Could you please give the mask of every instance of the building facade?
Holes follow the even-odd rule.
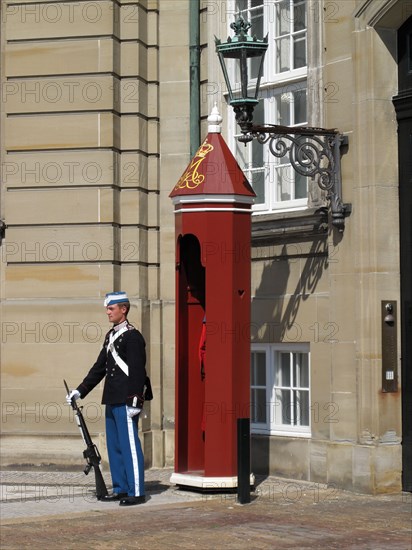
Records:
[[[9,0],[1,4],[1,164],[2,170],[1,217],[6,227],[2,238],[1,291],[2,463],[76,462],[81,446],[73,419],[64,404],[63,377],[72,385],[77,384],[96,357],[107,327],[102,301],[106,291],[127,290],[132,302],[130,320],[146,335],[149,371],[155,396],[142,422],[146,465],[160,466],[173,464],[174,404],[175,244],[173,210],[168,196],[207,130],[205,121],[215,101],[224,118],[224,135],[257,194],[252,217],[252,284],[251,369],[252,457],[254,471],[373,493],[412,488],[411,477],[411,354],[407,331],[410,326],[411,144],[412,3],[399,0],[250,0],[228,1],[196,0],[65,2],[19,2]],[[347,206],[344,232],[332,226],[324,191],[313,181],[295,173],[288,158],[278,159],[256,139],[245,147],[234,139],[239,132],[227,102],[227,92],[215,52],[214,35],[225,40],[232,32],[230,26],[239,12],[252,23],[252,34],[269,36],[259,107],[254,110],[257,123],[335,128],[348,139],[341,151],[342,200]],[[104,434],[99,389],[85,400],[85,413],[94,434]],[[242,330],[230,334],[242,339]]]

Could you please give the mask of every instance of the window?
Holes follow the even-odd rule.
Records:
[[[275,435],[298,435],[306,437],[310,436],[310,360],[308,344],[296,344],[292,346],[285,344],[277,344],[269,345],[257,344],[252,346],[251,361],[251,421],[253,433],[263,433]]]
[[[308,178],[300,175],[291,167],[288,154],[279,159],[271,153],[267,144],[263,145],[254,140],[245,145],[234,139],[235,155],[246,176],[251,184],[257,196],[254,205],[254,212],[262,212],[301,209],[307,207],[308,185]],[[259,124],[272,123],[288,126],[300,125],[306,123],[306,85],[301,83],[269,89],[264,92],[265,96],[254,110],[254,121]]]
[[[306,55],[307,17],[306,0],[236,0],[234,13],[241,13],[246,20],[252,23],[251,33],[259,37],[269,34],[269,44],[261,83],[260,102],[254,111],[254,122],[258,124],[277,124],[285,126],[303,125],[307,123],[307,59]],[[232,148],[239,163],[249,180],[257,196],[253,208],[254,214],[302,209],[307,207],[308,187],[308,178],[300,175],[292,168],[287,155],[279,159],[270,152],[268,144],[263,145],[254,140],[245,145],[234,139],[240,135],[233,115],[230,135],[233,135]]]
[[[266,409],[266,381],[267,377],[266,372],[266,351],[254,351],[251,355],[251,401],[252,405],[251,412],[251,420],[252,424],[266,424],[267,420]]]
[[[275,58],[276,62],[275,69],[275,73],[282,73],[305,67],[306,67],[306,0],[277,0],[272,5],[275,10]]]

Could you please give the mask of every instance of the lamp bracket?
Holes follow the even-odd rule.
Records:
[[[249,123],[247,130],[243,129],[242,135],[237,139],[245,144],[249,141],[255,139],[262,144],[268,143],[269,149],[272,155],[279,159],[287,156],[294,171],[303,176],[308,177],[315,181],[321,190],[326,191],[326,197],[329,203],[333,225],[342,233],[344,229],[345,217],[351,212],[351,204],[343,204],[342,197],[341,164],[341,147],[348,144],[348,137],[340,133],[335,129],[327,129],[306,127],[290,127],[277,125],[263,126],[254,125]]]

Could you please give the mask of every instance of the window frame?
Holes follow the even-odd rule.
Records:
[[[253,404],[252,393],[255,387],[251,375],[251,432],[254,434],[309,438],[312,436],[311,402],[311,368],[310,347],[309,343],[279,343],[265,344],[257,343],[251,345],[251,367],[252,365],[252,354],[255,352],[265,352],[266,362],[266,423],[253,422]],[[276,423],[276,389],[279,389],[280,385],[275,385],[275,370],[276,361],[275,356],[279,356],[281,352],[298,353],[302,353],[307,354],[308,362],[308,387],[302,388],[308,392],[308,409],[307,413],[309,422],[308,426]],[[291,385],[290,390],[295,387]]]
[[[237,126],[233,115],[229,122],[229,131],[232,138],[232,149],[247,178],[253,187],[253,182],[251,176],[252,172],[263,173],[264,202],[252,204],[252,215],[261,214],[277,213],[307,209],[309,194],[309,178],[307,178],[307,187],[306,196],[302,198],[292,198],[288,200],[280,200],[278,193],[278,185],[280,181],[277,176],[277,170],[293,170],[286,157],[279,159],[270,153],[268,144],[261,144],[254,140],[245,145],[236,141],[236,137],[241,135]],[[280,87],[274,86],[261,91],[262,98],[260,105],[264,113],[264,121],[258,121],[263,124],[273,122],[280,123],[276,119],[276,111],[277,107],[276,96],[304,91],[307,93],[306,81],[289,82],[285,90],[284,86]],[[253,166],[253,147],[262,148],[263,163],[259,166]],[[308,123],[300,121],[296,122],[293,115],[294,107],[294,98],[289,104],[290,127]],[[289,190],[294,196],[297,190],[295,185],[297,173],[293,171],[293,180]]]
[[[305,55],[306,65],[298,68],[292,68],[286,71],[274,72],[276,76],[275,81],[284,80],[290,81],[289,79],[306,77],[307,73],[307,38],[308,20],[307,22],[308,11],[307,0],[295,0],[301,5],[305,4],[306,8],[305,15],[306,25],[303,30],[297,31],[293,29],[294,16],[294,0],[262,0],[268,5],[269,13],[269,23],[273,23],[275,30],[278,23],[276,7],[281,5],[283,3],[289,3],[289,14],[293,14],[293,15],[289,20],[289,32],[284,34],[276,34],[273,40],[275,44],[284,38],[289,37],[289,66],[292,66],[294,54],[294,42],[293,38],[298,34],[304,36],[305,42]],[[272,48],[268,49],[267,63],[272,67],[277,68],[277,47],[275,46]]]
[[[255,144],[263,149],[262,153],[263,163],[258,166],[253,166],[253,144],[246,144],[247,150],[242,152],[244,146],[235,140],[241,134],[235,120],[234,114],[231,113],[228,120],[228,127],[230,139],[229,144],[253,188],[253,173],[263,173],[263,184],[260,188],[264,194],[263,201],[252,205],[252,216],[291,212],[308,209],[309,203],[309,178],[307,178],[306,197],[295,198],[296,190],[295,182],[297,174],[291,167],[290,163],[283,162],[270,153],[268,144]],[[272,47],[269,46],[265,59],[260,89],[260,97],[264,115],[264,120],[254,120],[261,124],[278,124],[290,126],[304,125],[308,123],[307,103],[308,99],[308,74],[307,53],[308,11],[307,0],[301,0],[301,4],[306,3],[306,25],[304,29],[306,48],[306,65],[297,69],[276,73],[270,68],[276,68],[276,50],[275,43],[279,37],[274,37]],[[295,121],[294,116],[293,99],[290,103],[289,112],[289,121],[279,121],[277,117],[276,97],[288,93],[294,92],[306,89],[306,120]],[[262,0],[263,14],[263,34],[273,32],[278,9],[282,2],[289,2],[289,13],[293,13],[294,0]],[[291,170],[293,175],[293,181],[286,189],[293,198],[281,200],[279,194],[281,180],[277,175],[282,169],[284,174]],[[258,9],[250,7],[251,0],[244,0],[248,7],[241,12],[248,21],[251,9]],[[231,0],[232,14],[237,13],[237,0]],[[289,25],[291,31],[293,25],[291,17]],[[290,33],[286,36],[292,37],[294,33]],[[251,87],[255,82],[255,78],[251,83]],[[269,45],[271,38],[269,33]]]
[[[265,56],[263,72],[261,79],[261,89],[268,85],[271,86],[292,81],[297,79],[302,80],[307,78],[308,69],[307,48],[308,16],[308,11],[307,0],[296,0],[302,4],[306,3],[306,26],[304,31],[294,31],[291,29],[287,35],[279,35],[273,36],[273,30],[276,29],[277,7],[283,2],[289,2],[289,6],[292,8],[294,0],[262,0],[263,12],[263,37],[268,33],[269,46]],[[304,33],[306,45],[306,65],[298,68],[280,72],[275,72],[276,66],[276,46],[271,47],[271,43],[275,44],[281,37],[289,36],[292,44],[293,42],[292,37],[298,33]],[[253,24],[253,16],[251,19],[249,12],[256,11],[256,7],[248,7],[240,12],[249,23]],[[228,13],[234,15],[239,13],[237,5],[237,0],[231,0],[231,4]],[[231,33],[230,24],[233,19],[229,17],[227,31],[230,36]],[[250,78],[251,88],[256,82],[256,78]],[[256,34],[256,32],[252,27],[250,32]],[[290,61],[294,55],[290,53]],[[252,0],[243,0],[249,3]],[[293,52],[293,48],[290,48],[290,52]],[[292,25],[292,20],[290,19],[290,25]]]

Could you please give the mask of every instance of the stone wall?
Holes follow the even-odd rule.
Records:
[[[161,381],[160,351],[161,347],[159,228],[159,12],[157,2],[103,1],[87,3],[2,2],[2,119],[3,135],[1,157],[3,179],[2,214],[7,225],[6,237],[2,244],[1,289],[2,336],[1,349],[3,451],[8,455],[7,436],[28,436],[68,435],[77,429],[64,402],[63,377],[73,386],[77,385],[95,360],[108,325],[102,303],[106,291],[127,290],[132,303],[129,319],[142,331],[147,341],[148,365],[155,391],[159,392]],[[161,402],[159,398],[144,421],[147,460],[163,463],[163,451],[152,451],[152,434],[161,429]],[[104,430],[100,400],[101,389],[97,389],[84,401],[92,432],[101,434]],[[49,455],[58,463],[61,449],[50,439]],[[155,429],[151,432],[152,415]]]

